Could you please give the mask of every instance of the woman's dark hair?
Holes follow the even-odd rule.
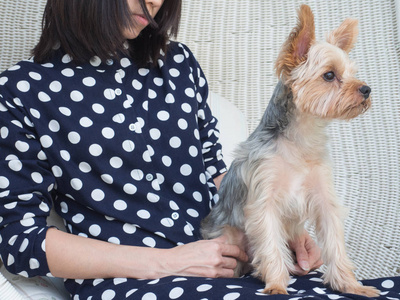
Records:
[[[165,0],[157,15],[152,19],[146,8],[145,0],[139,0],[143,11],[150,23],[135,39],[128,41],[129,47],[124,46],[126,40],[122,34],[125,29],[135,26],[127,0],[48,0],[44,11],[42,32],[39,42],[32,51],[35,62],[42,63],[48,62],[53,56],[59,45],[62,50],[72,58],[75,63],[80,64],[87,62],[94,56],[98,56],[103,62],[111,58],[115,58],[124,53],[136,61],[141,67],[151,62],[155,65],[160,55],[160,50],[166,52],[169,38],[177,35],[181,12],[181,0]]]

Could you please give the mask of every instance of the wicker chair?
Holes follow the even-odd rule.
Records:
[[[178,40],[187,44],[195,54],[208,78],[210,89],[218,95],[228,99],[241,110],[247,121],[249,133],[255,128],[268,102],[277,80],[273,74],[273,64],[282,42],[295,24],[296,10],[302,2],[309,4],[315,13],[317,37],[321,37],[347,17],[359,18],[360,34],[355,48],[350,56],[358,62],[359,76],[371,86],[373,91],[373,107],[367,114],[350,122],[335,122],[328,128],[331,138],[330,147],[334,165],[334,174],[336,189],[341,199],[350,210],[346,223],[345,236],[349,254],[357,267],[356,274],[359,279],[400,275],[400,61],[400,0],[335,0],[327,1],[305,0],[278,1],[268,0],[230,0],[208,1],[184,0],[182,23]],[[4,69],[24,58],[28,58],[30,50],[36,42],[40,32],[41,18],[45,0],[0,0],[0,70]],[[2,298],[12,287],[0,273],[0,299],[18,299],[17,296]],[[219,102],[212,108],[221,119],[230,119],[224,112],[224,102]],[[235,135],[227,127],[226,133]],[[228,146],[228,157],[231,150]]]

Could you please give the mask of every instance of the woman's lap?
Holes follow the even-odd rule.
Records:
[[[296,300],[306,298],[311,298],[331,300],[338,299],[365,299],[365,297],[351,294],[341,294],[333,291],[322,284],[321,273],[313,272],[311,274],[300,277],[292,277],[288,289],[289,295],[275,295],[273,296],[262,294],[264,284],[258,280],[248,276],[240,278],[228,279],[223,278],[215,279],[211,279],[192,277],[170,277],[153,280],[114,279],[86,281],[77,292],[79,293],[79,297],[76,296],[72,299],[100,299],[104,300],[135,299],[147,300],[166,299],[187,299],[191,300],[204,299],[212,300],[217,299],[229,300],[234,299],[258,299],[262,297],[266,297],[285,300]],[[400,277],[384,278],[362,281],[364,285],[372,285],[381,290],[381,296],[377,299],[400,300]]]

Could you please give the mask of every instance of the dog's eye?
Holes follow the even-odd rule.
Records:
[[[326,73],[323,76],[324,80],[330,82],[334,80],[335,78],[335,73],[331,71]]]

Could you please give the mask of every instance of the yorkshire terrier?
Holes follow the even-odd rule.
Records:
[[[371,105],[370,88],[363,82],[355,78],[356,67],[347,55],[353,47],[358,33],[358,20],[346,19],[339,27],[328,34],[324,42],[315,41],[314,16],[309,6],[303,4],[298,11],[298,22],[283,45],[275,65],[276,73],[280,80],[259,125],[246,141],[240,144],[235,151],[235,158],[219,189],[219,200],[208,216],[202,221],[202,236],[207,239],[215,238],[223,234],[227,235],[232,243],[240,243],[238,230],[244,233],[254,275],[266,283],[264,294],[287,294],[287,285],[294,267],[294,257],[287,244],[303,233],[306,220],[315,225],[316,236],[322,251],[322,258],[327,268],[323,276],[324,282],[336,291],[373,297],[379,295],[379,291],[373,287],[361,285],[355,278],[353,265],[346,253],[343,226],[344,209],[339,203],[335,194],[331,166],[328,154],[326,128],[329,122],[334,119],[349,120],[365,112]],[[236,275],[243,274],[244,266],[239,264],[235,271]]]

